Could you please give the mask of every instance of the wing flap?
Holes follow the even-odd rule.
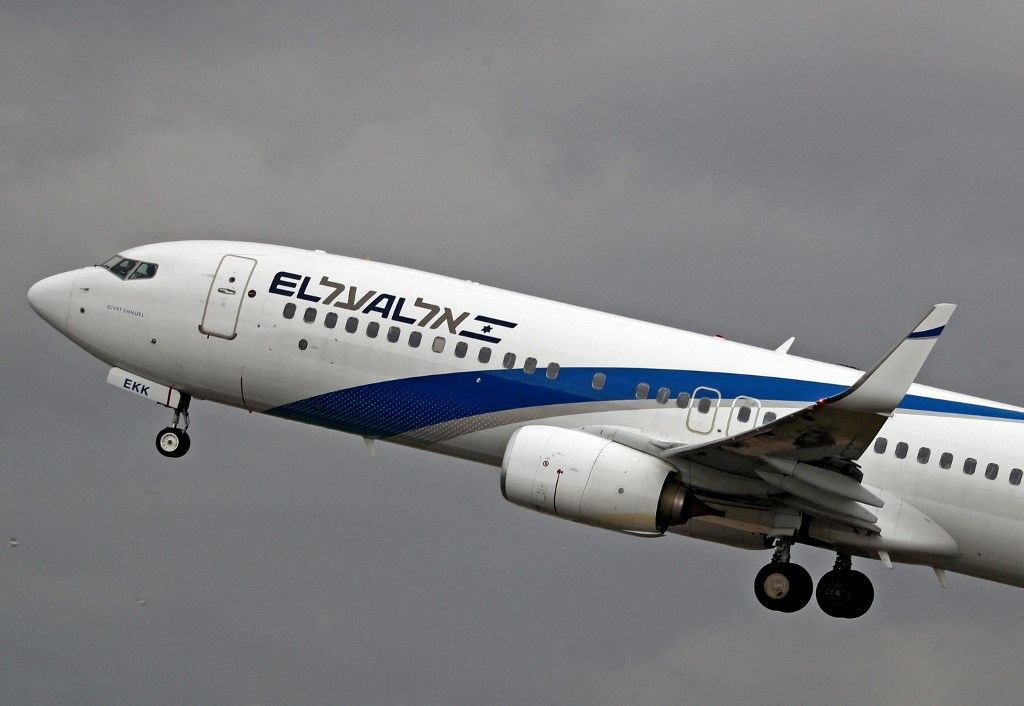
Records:
[[[807,502],[794,496],[788,496],[782,500],[789,507],[826,520],[830,520],[841,525],[872,534],[881,534],[881,527],[875,523],[871,523],[839,513],[829,511],[815,504]]]
[[[767,457],[762,460],[780,474],[791,476],[826,493],[860,503],[879,508],[884,507],[884,501],[865,487],[851,478],[819,467],[784,459],[776,459]]]
[[[755,472],[765,482],[790,494],[838,515],[856,519],[866,523],[873,524],[877,522],[878,516],[871,512],[855,501],[842,497],[838,497],[794,477],[759,469]]]

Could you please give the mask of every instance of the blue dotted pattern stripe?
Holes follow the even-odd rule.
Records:
[[[846,388],[834,384],[773,377],[716,372],[633,368],[562,368],[556,381],[547,379],[542,369],[529,376],[520,369],[451,373],[394,380],[334,391],[270,409],[269,414],[371,437],[387,437],[462,418],[529,407],[590,402],[635,401],[636,384],[641,381],[649,383],[652,399],[660,387],[668,387],[674,395],[703,386],[718,389],[726,400],[746,395],[757,399],[807,403],[839,393]],[[1024,413],[987,406],[909,395],[900,404],[901,409],[1024,421]],[[595,391],[591,384],[596,372],[605,372],[607,379],[604,389]]]

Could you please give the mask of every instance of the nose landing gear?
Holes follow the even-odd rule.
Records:
[[[754,582],[755,596],[762,605],[770,610],[788,613],[796,612],[806,606],[813,594],[813,583],[809,574],[802,566],[790,562],[790,551],[791,543],[780,539],[777,543],[772,561],[758,572]]]
[[[165,457],[174,458],[179,458],[185,455],[190,447],[190,438],[187,432],[189,421],[188,407],[191,398],[188,394],[182,393],[180,402],[175,409],[172,421],[172,426],[161,429],[156,438],[156,446],[159,453]],[[185,427],[178,429],[179,423],[183,419]]]

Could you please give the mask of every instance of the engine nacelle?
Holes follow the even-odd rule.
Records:
[[[684,523],[687,518],[687,493],[669,464],[662,460],[604,438],[583,432],[548,426],[532,425],[518,429],[510,439],[502,463],[501,488],[503,496],[512,503],[544,513],[590,525],[633,534],[659,536],[670,526]]]

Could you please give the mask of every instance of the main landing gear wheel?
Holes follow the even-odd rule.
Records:
[[[813,592],[813,582],[807,571],[801,565],[790,563],[772,562],[761,569],[756,576],[754,583],[755,596],[762,605],[770,610],[787,613],[796,612],[807,605]]]
[[[157,449],[163,456],[173,458],[178,458],[184,455],[190,449],[190,439],[187,432],[173,427],[167,427],[160,431],[156,438],[156,443]]]
[[[874,596],[873,586],[868,578],[862,573],[851,568],[849,557],[840,556],[837,560],[835,568],[822,576],[818,583],[815,596],[820,608],[829,616],[838,618],[853,619],[860,617],[866,613],[872,604]]]
[[[807,571],[802,566],[789,562],[789,543],[780,543],[771,562],[760,570],[755,577],[754,588],[756,598],[762,605],[770,610],[787,613],[796,612],[807,605],[813,593],[813,582]]]

